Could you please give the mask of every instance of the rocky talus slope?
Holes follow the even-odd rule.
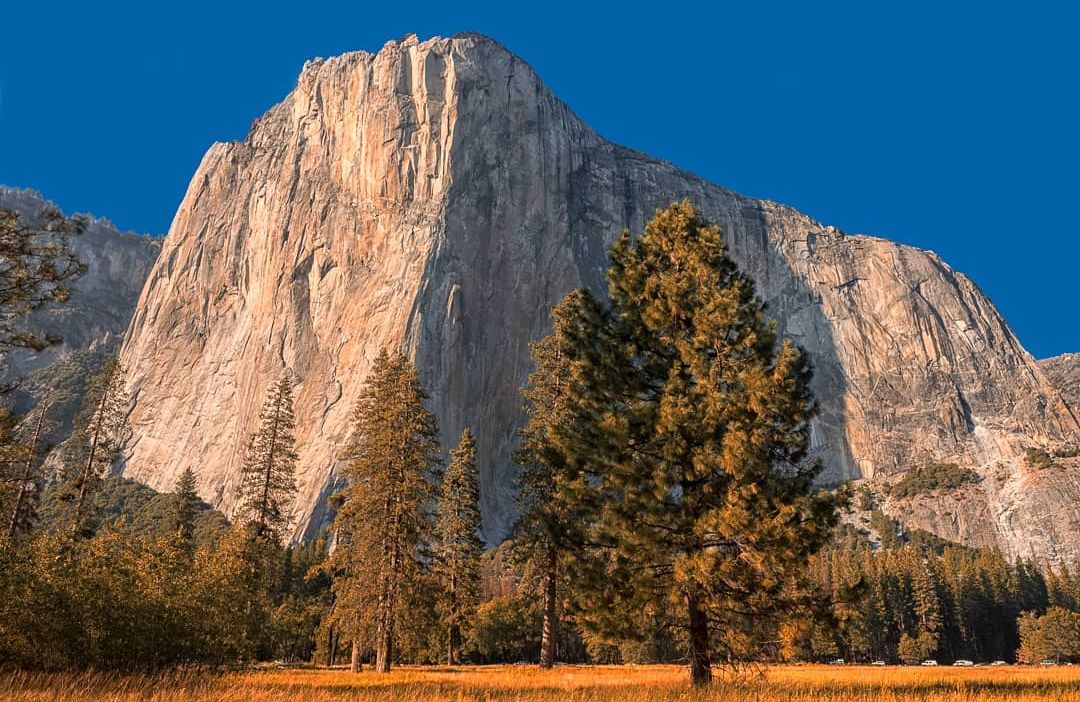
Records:
[[[607,246],[622,228],[639,231],[655,209],[688,197],[725,230],[734,257],[754,278],[782,332],[810,350],[821,411],[813,430],[814,452],[826,465],[826,482],[886,476],[929,461],[956,461],[986,474],[1003,469],[1005,482],[985,479],[972,499],[938,502],[955,520],[939,527],[963,541],[999,544],[1014,555],[1080,558],[1080,494],[1074,476],[1062,484],[1026,478],[1019,458],[1028,445],[1066,445],[1080,436],[1077,420],[984,294],[935,255],[875,237],[843,234],[788,207],[739,195],[667,164],[608,142],[578,119],[519,58],[485,37],[465,35],[419,42],[415,37],[389,43],[379,53],[354,53],[306,64],[293,91],[255,123],[244,142],[213,144],[194,176],[137,305],[122,353],[134,402],[125,457],[127,475],[166,489],[187,466],[196,471],[204,498],[226,511],[231,510],[242,452],[269,384],[286,371],[296,379],[300,463],[297,536],[323,522],[326,496],[337,477],[351,410],[373,359],[381,348],[403,346],[415,357],[440,422],[444,446],[452,445],[465,425],[473,428],[479,447],[485,532],[493,541],[506,533],[513,519],[515,433],[523,419],[519,390],[529,371],[528,343],[545,333],[549,308],[569,289],[583,285],[603,290]]]

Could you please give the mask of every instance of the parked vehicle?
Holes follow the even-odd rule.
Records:
[[[1056,661],[1052,659],[1046,659],[1042,661],[1040,665],[1045,666],[1053,666],[1057,665],[1057,661]]]
[[[995,660],[989,665],[994,666],[1004,666],[1008,665],[1008,663],[1002,660]]]
[[[959,659],[954,662],[954,667],[974,667],[973,661],[964,659]]]
[[[831,660],[829,664],[832,665],[842,666],[846,664],[844,659],[840,658],[840,659]]]
[[[938,662],[936,660],[930,659],[926,659],[928,660],[924,660],[921,664],[923,666],[938,666]]]
[[[885,661],[881,660],[876,660],[871,663],[871,665],[876,666],[885,666],[887,665]]]

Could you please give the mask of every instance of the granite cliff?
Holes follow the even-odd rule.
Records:
[[[826,466],[823,481],[883,480],[921,463],[952,460],[984,475],[975,496],[928,496],[936,530],[961,541],[999,545],[1012,554],[1055,560],[1080,557],[1080,483],[1075,466],[1053,480],[1026,476],[1021,457],[1028,446],[1064,447],[1080,440],[1080,425],[980,288],[931,253],[870,236],[848,235],[780,204],[744,197],[665,163],[606,141],[553,96],[527,64],[488,38],[466,35],[420,41],[410,36],[375,53],[358,52],[305,64],[294,91],[255,122],[246,140],[212,145],[196,172],[139,299],[122,351],[133,401],[125,474],[165,490],[187,466],[197,473],[204,498],[227,512],[231,509],[242,452],[269,384],[285,370],[295,377],[301,467],[295,534],[311,533],[325,518],[325,499],[340,472],[338,453],[348,433],[350,412],[373,359],[382,347],[404,346],[416,359],[447,446],[469,425],[479,444],[485,533],[493,541],[506,533],[513,520],[515,431],[523,419],[519,391],[529,369],[528,344],[546,332],[548,310],[567,290],[584,285],[602,291],[608,243],[624,227],[638,232],[657,207],[688,197],[723,228],[737,262],[753,276],[782,332],[810,350],[821,411],[813,427],[813,450]]]
[[[17,348],[0,362],[0,385],[5,385],[35,373],[41,377],[59,359],[69,352],[117,348],[129,325],[136,302],[161,246],[160,239],[119,231],[108,219],[85,216],[85,232],[72,239],[72,250],[87,266],[86,272],[73,283],[70,300],[62,305],[47,306],[35,311],[27,321],[29,327],[61,337],[63,342],[39,352]],[[16,211],[23,218],[34,221],[50,203],[37,191],[0,185],[0,208]],[[31,400],[16,393],[19,405]]]
[[[1066,403],[1070,406],[1074,413],[1080,412],[1080,353],[1067,353],[1054,357],[1040,360],[1039,364],[1050,381],[1059,392]]]

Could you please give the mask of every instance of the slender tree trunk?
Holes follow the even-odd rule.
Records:
[[[390,561],[391,575],[387,597],[387,605],[384,609],[379,634],[380,638],[376,664],[376,672],[389,673],[392,665],[395,610],[396,602],[396,594],[397,566],[396,549],[394,549],[395,557]]]
[[[452,666],[456,664],[457,660],[457,646],[460,639],[460,628],[455,624],[449,625],[448,634],[447,659],[447,665]]]
[[[686,600],[689,624],[690,654],[690,671],[692,684],[696,686],[708,685],[712,679],[709,645],[709,637],[707,617],[700,607],[697,591],[688,590],[686,594]]]
[[[28,450],[28,454],[19,481],[19,486],[8,527],[8,535],[9,541],[14,541],[18,528],[20,516],[30,488],[31,479],[37,458],[37,451],[43,426],[44,417],[49,405],[49,398],[47,395],[42,401],[39,414]]]
[[[557,601],[558,593],[558,562],[557,553],[554,545],[548,543],[545,556],[545,575],[542,637],[540,657],[540,666],[544,668],[550,668],[555,664],[558,621]]]
[[[108,387],[106,387],[99,402],[91,443],[81,479],[80,489],[75,507],[72,529],[73,535],[78,533],[85,502],[89,487],[89,483],[94,471],[94,463],[99,445],[104,409],[108,395]]]
[[[352,642],[351,656],[350,671],[353,673],[358,673],[362,671],[361,654],[361,650],[359,644],[355,641]]]
[[[457,563],[456,558],[452,558],[450,564],[451,573],[449,587],[449,594],[452,599],[451,612],[450,616],[451,622],[448,627],[447,652],[447,666],[454,666],[456,659],[456,649],[457,643],[460,637],[460,630],[456,618],[458,606],[456,595],[457,591],[456,584]]]
[[[280,408],[280,404],[275,409],[274,421],[272,425],[270,445],[266,459],[262,500],[259,509],[259,519],[257,527],[260,536],[265,536],[268,531],[269,519],[269,491],[275,462],[278,427]]]
[[[392,625],[384,615],[383,620],[380,624],[379,636],[376,649],[376,658],[375,671],[379,673],[389,673],[391,669],[391,665],[393,641]]]
[[[387,497],[384,508],[387,515],[392,515],[390,529],[384,540],[384,551],[387,555],[387,561],[382,577],[384,578],[380,599],[379,625],[377,634],[375,671],[379,673],[389,673],[392,665],[395,611],[396,607],[401,549],[399,542],[401,538],[401,520],[400,507],[396,504],[401,499],[396,490],[393,495]]]
[[[329,626],[328,629],[326,664],[328,668],[332,668],[335,661],[335,651],[336,647],[335,636],[335,632],[333,626]]]
[[[551,543],[549,535],[545,556],[545,570],[544,601],[540,665],[543,669],[553,667],[556,657],[556,642],[558,634],[558,554],[555,544]],[[554,401],[551,410],[552,418],[558,414],[562,397],[562,373],[556,373]],[[561,333],[556,337],[555,358],[557,365],[562,359],[562,337]],[[548,481],[551,494],[555,493],[554,477],[549,474]]]
[[[390,673],[390,651],[393,634],[390,628],[390,624],[393,620],[393,609],[390,598],[390,580],[393,576],[393,572],[383,572],[382,577],[382,587],[379,593],[379,609],[378,613],[379,623],[375,635],[375,673]]]
[[[383,589],[380,598],[379,624],[377,634],[375,671],[381,673],[390,673],[393,650],[393,630],[395,599],[394,595],[397,563],[396,548],[391,544],[391,556],[388,562]]]

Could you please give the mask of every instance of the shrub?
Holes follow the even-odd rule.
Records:
[[[1072,458],[1080,456],[1080,444],[1075,444],[1053,451],[1053,458]]]
[[[1053,459],[1046,450],[1039,448],[1028,448],[1025,453],[1024,461],[1027,466],[1032,468],[1041,469],[1052,467],[1054,463]]]
[[[962,467],[952,463],[930,463],[925,465],[909,470],[899,482],[892,487],[890,494],[895,497],[903,499],[927,493],[936,490],[950,490],[958,488],[964,485],[978,482],[978,475],[970,468]]]
[[[879,509],[875,509],[871,514],[871,527],[878,535],[881,544],[883,548],[892,548],[900,546],[900,540],[896,521]]]
[[[537,660],[540,648],[540,633],[542,626],[542,613],[534,600],[520,595],[498,597],[481,604],[477,609],[466,646],[465,654],[474,660],[484,663],[530,661]]]
[[[1080,613],[1067,610],[1060,607],[1050,607],[1041,617],[1029,611],[1021,614],[1019,621],[1021,644],[1018,656],[1021,660],[1032,663],[1047,659],[1058,661],[1069,660],[1080,660]]]

